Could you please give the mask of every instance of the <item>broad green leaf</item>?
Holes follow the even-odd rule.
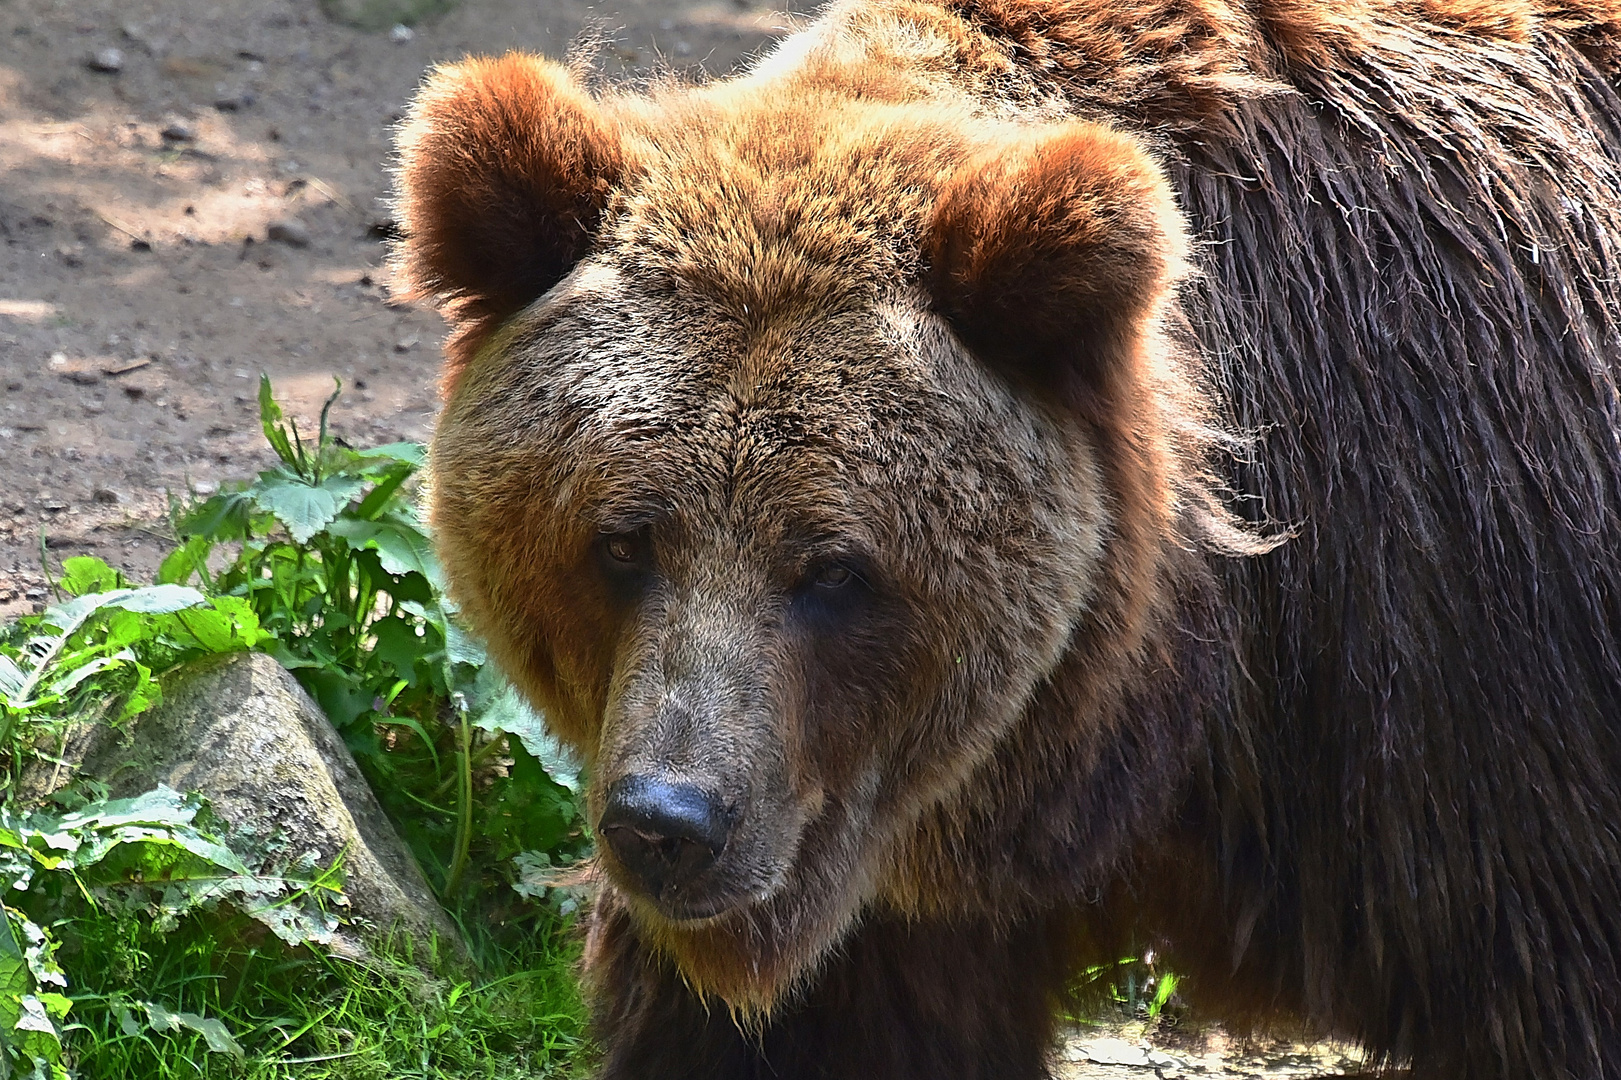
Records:
[[[295,673],[300,670],[321,667],[320,662],[307,656],[293,653],[284,642],[276,638],[272,638],[263,650],[285,668]]]
[[[538,761],[552,780],[578,795],[582,786],[580,765],[572,753],[546,728],[543,717],[525,702],[515,687],[508,683],[491,696],[487,704],[471,721],[475,726],[494,732],[503,732],[517,737],[527,752]]]
[[[399,490],[416,471],[416,467],[407,463],[395,461],[382,468],[375,465],[364,472],[376,484],[357,506],[354,513],[356,517],[369,520],[377,518],[387,510]]]
[[[111,592],[88,594],[49,608],[39,616],[40,625],[54,627],[59,633],[36,637],[27,642],[26,647],[32,661],[31,670],[24,672],[21,682],[7,693],[7,706],[18,710],[36,707],[42,702],[28,700],[62,648],[85,621],[98,610],[129,595],[133,590],[119,589]]]
[[[354,557],[365,569],[371,581],[383,591],[402,603],[408,600],[424,604],[435,604],[434,586],[422,575],[417,573],[393,574],[384,569],[378,551],[373,547],[354,552]]]
[[[345,505],[367,486],[367,482],[363,478],[341,475],[335,475],[323,479],[318,486],[323,490],[329,491],[339,498],[341,503]]]
[[[507,858],[522,850],[549,850],[561,843],[574,827],[579,812],[575,796],[549,776],[540,762],[529,754],[522,743],[509,741],[507,747],[512,762],[509,776],[498,782],[479,823],[480,830],[494,843],[496,858]]]
[[[195,638],[201,647],[211,653],[220,653],[250,648],[260,640],[261,634],[257,615],[247,601],[239,597],[224,596],[211,599],[208,608],[193,609],[177,619],[180,628]]]
[[[16,1030],[40,1032],[55,1037],[60,1035],[44,1003],[36,995],[26,994],[20,998],[21,1013],[14,1026]]]
[[[56,828],[65,831],[91,827],[103,828],[132,823],[175,826],[190,825],[197,813],[199,804],[164,784],[135,797],[95,802],[63,815],[56,822]]]
[[[253,505],[253,495],[246,490],[220,493],[195,506],[178,521],[177,530],[181,536],[210,541],[243,539],[249,530]],[[164,576],[159,580],[170,580]]]
[[[373,540],[384,568],[391,574],[402,575],[411,572],[419,573],[438,589],[442,588],[442,580],[437,559],[433,551],[431,542],[425,534],[411,526],[382,521]]]
[[[173,847],[237,874],[248,874],[248,870],[239,857],[227,847],[200,834],[190,827],[137,824],[128,824],[95,832],[90,841],[77,855],[75,863],[80,870],[90,867],[107,857],[114,849],[123,844],[149,845],[154,849]],[[169,870],[174,873],[177,868],[170,866]]]
[[[229,616],[235,623],[238,634],[245,637],[250,630],[257,632],[259,625],[258,616],[249,602],[241,597],[233,596],[216,596],[209,600],[214,609]]]
[[[21,946],[16,936],[20,924],[28,921],[20,914],[9,907],[4,909],[6,926],[0,936],[0,995],[21,994],[31,989],[32,981]]]
[[[172,1011],[157,1003],[141,1002],[148,1016],[148,1024],[154,1031],[167,1032],[188,1029],[201,1035],[211,1052],[225,1052],[240,1058],[244,1056],[242,1048],[218,1019],[204,1017],[195,1013],[184,1011]]]
[[[132,1012],[126,1007],[119,1005],[116,1010],[120,1031],[127,1036],[134,1037],[140,1035],[141,1029]]]
[[[52,992],[42,992],[35,995],[51,1017],[57,1019],[64,1017],[71,1009],[73,1003],[71,999],[64,995]]]
[[[528,737],[519,734],[525,746],[540,763],[551,779],[577,796],[581,794],[584,784],[582,777],[582,767],[576,755],[554,735],[543,727],[537,732],[532,731]]]
[[[75,596],[98,592],[104,592],[121,587],[122,583],[121,575],[102,560],[91,556],[77,556],[63,560],[63,576],[60,582],[62,588]]]
[[[205,598],[202,593],[193,588],[172,584],[163,584],[125,591],[124,595],[108,602],[108,606],[149,614],[163,614],[183,610],[203,603]]]
[[[210,653],[229,652],[237,641],[231,616],[214,608],[210,607],[190,610],[183,618],[174,619],[174,629],[194,638],[200,647]]]
[[[327,530],[329,534],[344,539],[352,551],[366,548],[384,527],[370,520],[344,517],[331,523]]]
[[[334,726],[342,730],[351,726],[372,707],[375,695],[359,683],[357,676],[347,671],[326,666],[301,668],[293,673],[316,700]]]
[[[161,700],[161,686],[152,676],[151,670],[148,666],[137,661],[134,666],[137,672],[135,684],[128,692],[120,711],[120,720],[126,720],[158,704]]]
[[[392,616],[376,621],[370,629],[376,637],[376,644],[373,651],[377,657],[387,663],[411,686],[417,685],[417,677],[415,669],[417,661],[424,659],[425,644],[414,625],[396,616]]]
[[[333,521],[352,496],[365,485],[358,479],[338,477],[319,487],[295,481],[274,481],[254,490],[254,499],[257,505],[274,515],[285,526],[296,543],[303,544]]]
[[[56,695],[65,695],[84,681],[112,667],[119,666],[134,659],[134,654],[127,648],[111,656],[98,657],[72,669],[69,673],[51,684],[49,692]]]
[[[40,616],[41,623],[58,629],[64,639],[80,627],[90,615],[101,608],[121,599],[134,590],[118,589],[112,591],[83,595],[47,608]]]
[[[25,919],[19,927],[27,943],[24,949],[25,959],[37,987],[53,986],[66,987],[67,981],[59,965],[55,960],[56,942],[48,936],[45,930],[33,922]],[[42,994],[42,999],[53,995]]]
[[[406,441],[371,447],[356,452],[362,459],[381,458],[388,458],[420,467],[426,463],[427,447],[421,443]]]
[[[22,687],[25,677],[22,671],[13,660],[0,654],[0,695],[10,698]]]
[[[156,580],[158,584],[184,584],[200,571],[206,572],[206,561],[214,546],[214,538],[210,535],[194,535],[188,537],[161,562]]]
[[[448,617],[443,605],[430,606],[414,601],[401,602],[400,608],[424,620],[441,631],[445,639],[446,658],[453,664],[467,664],[477,667],[483,667],[487,660],[486,649]]]
[[[130,647],[146,641],[153,636],[153,621],[143,613],[119,608],[106,609],[103,624],[103,636],[97,647],[109,653]]]
[[[512,859],[517,878],[513,882],[513,890],[521,896],[531,899],[541,899],[557,877],[557,871],[547,853],[525,850],[517,853]]]
[[[455,622],[446,620],[444,627],[447,657],[450,662],[480,666],[486,664],[487,656],[484,647],[459,627]]]

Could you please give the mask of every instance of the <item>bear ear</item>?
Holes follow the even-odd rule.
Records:
[[[436,68],[417,94],[399,134],[395,209],[402,236],[392,257],[395,286],[406,298],[435,302],[454,325],[448,347],[447,390],[458,370],[496,327],[555,285],[589,250],[612,190],[618,185],[624,169],[622,141],[597,102],[559,65],[531,55],[512,53],[496,59],[477,58]]]
[[[1013,369],[1036,387],[1057,392],[1070,400],[1106,392],[1137,362],[1144,336],[1187,271],[1187,242],[1183,220],[1160,169],[1131,137],[1093,124],[1068,123],[1037,134],[1021,133],[970,158],[949,177],[936,200],[928,237],[926,287],[960,338],[984,360]]]

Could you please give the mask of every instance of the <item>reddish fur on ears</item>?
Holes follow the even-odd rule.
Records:
[[[927,282],[939,308],[966,343],[988,359],[1014,362],[1038,381],[1075,376],[1095,386],[1132,360],[1144,326],[1185,271],[1186,236],[1166,180],[1131,137],[1094,124],[1074,123],[990,148],[958,169],[936,200],[928,243],[930,268]]]
[[[594,100],[562,66],[531,55],[511,53],[499,58],[476,58],[436,68],[418,93],[399,137],[400,157],[396,213],[404,237],[394,253],[395,284],[407,298],[436,302],[455,328],[446,348],[445,391],[491,332],[561,279],[588,251],[610,193],[623,170],[621,142]]]

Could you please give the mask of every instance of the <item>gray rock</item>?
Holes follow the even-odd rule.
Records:
[[[82,729],[62,756],[109,785],[111,797],[132,797],[164,783],[178,791],[200,791],[234,832],[269,839],[283,837],[289,853],[310,853],[323,866],[340,857],[352,917],[382,932],[404,930],[424,946],[433,934],[455,956],[463,949],[458,933],[437,902],[420,869],[384,813],[339,735],[291,674],[265,654],[241,653],[207,659],[164,680],[162,705],[136,718],[123,734],[101,725]],[[59,774],[24,786],[36,797],[68,778]],[[362,954],[368,934],[345,927],[346,943]]]
[[[216,110],[224,112],[235,112],[252,106],[257,101],[257,95],[251,90],[241,88],[223,92],[213,101],[213,106]]]
[[[268,227],[267,236],[269,240],[290,246],[300,248],[308,247],[312,239],[308,227],[297,218],[287,218],[271,222]]]
[[[177,116],[168,119],[160,134],[163,139],[169,142],[191,142],[195,140],[195,130],[185,119]]]
[[[112,74],[120,72],[124,64],[124,56],[120,49],[110,47],[105,47],[94,52],[86,61],[86,66],[97,72]]]

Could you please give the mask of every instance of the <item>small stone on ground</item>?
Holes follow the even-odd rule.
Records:
[[[91,70],[102,73],[111,74],[120,72],[124,65],[124,55],[118,48],[107,47],[98,50],[89,57],[86,63]]]
[[[267,235],[269,240],[298,248],[308,247],[311,241],[311,235],[307,226],[301,221],[295,218],[283,218],[270,223],[267,230]]]

